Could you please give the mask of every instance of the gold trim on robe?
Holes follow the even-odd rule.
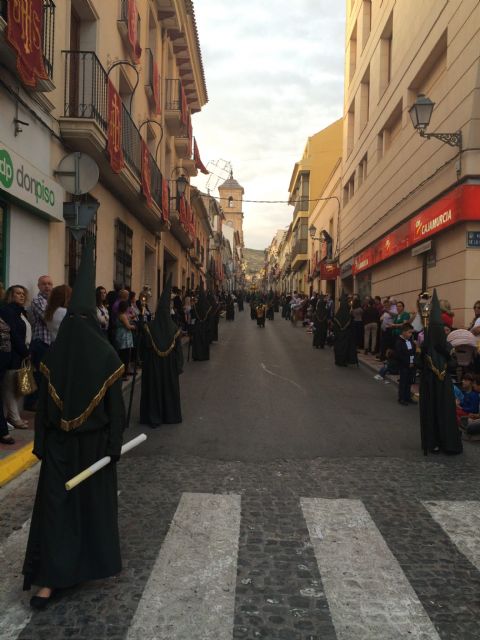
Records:
[[[125,367],[123,363],[105,382],[86,408],[78,417],[68,420],[61,418],[60,427],[63,431],[69,432],[81,426],[90,416],[94,410],[99,404],[105,395],[107,391],[119,378],[123,376]],[[40,365],[40,370],[44,375],[48,382],[48,392],[54,402],[59,409],[63,411],[63,403],[50,379],[50,371],[43,361]]]
[[[168,356],[172,351],[175,347],[176,340],[181,334],[181,330],[178,330],[173,339],[172,343],[166,351],[160,351],[154,341],[148,326],[145,326],[145,331],[148,335],[150,339],[152,347],[154,351],[159,357],[163,358]]]

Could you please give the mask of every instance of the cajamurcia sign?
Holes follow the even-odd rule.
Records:
[[[480,186],[470,184],[459,186],[446,195],[405,222],[393,231],[362,251],[354,258],[353,273],[359,273],[413,246],[459,222],[465,221],[480,220]]]

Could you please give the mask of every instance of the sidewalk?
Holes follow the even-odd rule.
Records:
[[[379,360],[373,355],[369,354],[365,355],[362,351],[357,353],[358,359],[360,364],[371,371],[374,375],[378,373],[383,363]],[[399,379],[399,375],[392,375],[390,374],[384,377],[387,381],[393,384],[398,385]],[[411,388],[412,392],[412,395],[415,400],[419,399],[419,384],[412,384]],[[382,384],[379,380],[379,384]]]
[[[28,421],[30,427],[25,430],[16,429],[8,433],[15,439],[15,445],[6,445],[0,444],[0,487],[5,485],[24,471],[38,462],[38,459],[33,455],[32,450],[34,435],[34,422],[35,412],[23,411],[21,415],[23,419]],[[122,388],[124,394],[130,391],[132,381],[132,377],[123,383]],[[137,385],[141,375],[141,370],[137,370]],[[124,402],[128,403],[128,397],[126,397]]]

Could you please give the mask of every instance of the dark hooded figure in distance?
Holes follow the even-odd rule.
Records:
[[[237,295],[237,300],[238,310],[239,312],[243,312],[244,310],[244,296],[242,291],[239,291]]]
[[[231,294],[228,294],[227,298],[226,299],[226,320],[229,321],[233,321],[235,318],[235,313],[234,300]]]
[[[201,284],[198,298],[192,306],[191,313],[191,317],[193,322],[192,333],[192,357],[194,361],[200,361],[209,360],[209,316],[211,312],[211,308],[207,300],[203,286]]]
[[[218,341],[218,328],[221,311],[221,306],[217,300],[215,295],[211,291],[207,295],[207,301],[211,309],[208,318],[209,343]]]
[[[120,573],[121,563],[117,517],[117,487],[116,462],[120,456],[125,422],[125,413],[121,383],[124,366],[102,331],[96,317],[95,281],[92,243],[87,240],[66,317],[61,323],[57,337],[40,364],[42,376],[39,392],[39,399],[35,422],[34,454],[42,461],[23,570],[25,591],[35,584],[42,588],[31,600],[32,608],[45,608],[53,590],[73,586],[88,580],[101,579]],[[69,492],[65,487],[65,482],[104,456],[112,456],[111,463]]]
[[[340,300],[340,304],[333,321],[334,343],[335,364],[338,366],[347,366],[351,364],[358,364],[356,348],[355,336],[353,332],[352,319],[346,295],[343,293]]]
[[[420,383],[420,399],[419,403],[421,431],[421,443],[425,456],[429,451],[435,453],[442,451],[448,454],[460,454],[463,449],[460,430],[457,425],[456,406],[452,380],[448,372],[449,366],[455,367],[455,362],[451,356],[451,347],[447,341],[439,303],[436,291],[434,289],[428,326],[425,330],[425,336],[417,362],[417,366],[421,370]]]
[[[313,333],[313,347],[323,349],[326,342],[328,326],[328,310],[325,303],[325,299],[323,295],[320,295],[316,305],[313,317],[314,330]]]
[[[155,427],[164,424],[173,424],[182,422],[179,377],[183,370],[183,352],[181,340],[181,331],[173,319],[170,312],[171,282],[171,273],[159,300],[154,320],[145,325],[142,343],[142,356],[143,360],[141,384],[140,413],[140,423]]]

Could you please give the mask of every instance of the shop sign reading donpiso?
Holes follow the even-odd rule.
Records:
[[[49,218],[59,221],[63,221],[63,190],[55,181],[43,173],[0,141],[0,193],[4,192],[19,201],[40,212]]]

